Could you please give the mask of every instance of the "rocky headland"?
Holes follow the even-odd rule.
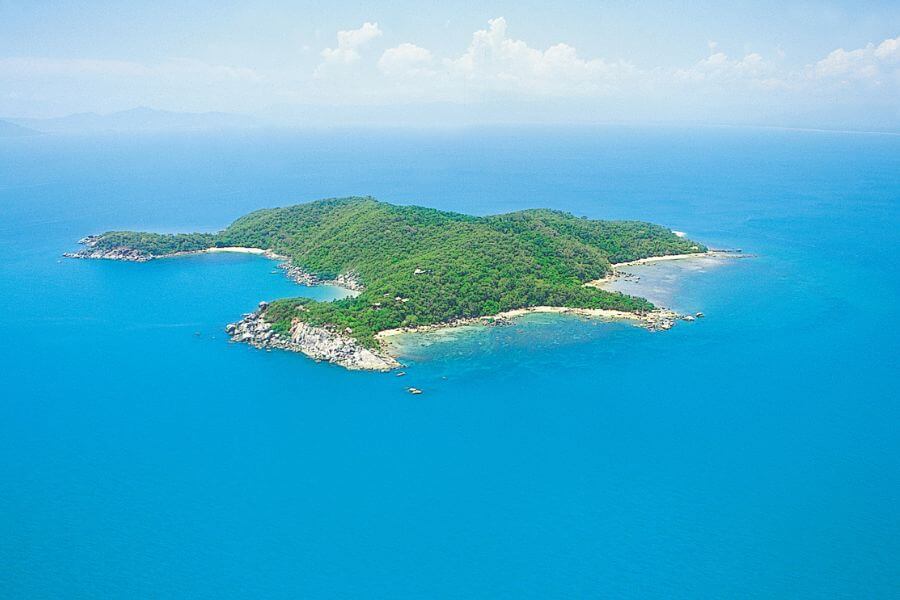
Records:
[[[240,321],[227,325],[225,329],[232,341],[247,343],[256,348],[286,350],[303,353],[313,359],[333,363],[352,370],[386,371],[402,366],[395,358],[385,353],[366,348],[345,334],[322,327],[315,327],[296,319],[292,324],[288,335],[281,334],[273,330],[272,326],[265,318],[267,303],[261,302],[257,311],[244,315]]]
[[[365,289],[358,274],[352,271],[340,274],[333,278],[322,278],[292,263],[290,258],[279,254],[270,249],[264,249],[244,247],[213,247],[195,250],[162,254],[154,254],[144,250],[125,245],[110,247],[98,247],[103,235],[91,235],[81,239],[78,243],[84,246],[81,250],[63,253],[63,256],[67,258],[116,260],[130,262],[147,262],[155,259],[211,253],[229,252],[260,255],[273,260],[281,261],[278,265],[288,278],[301,285],[308,286],[330,285],[340,287],[355,292],[361,292]]]
[[[126,246],[118,246],[110,248],[99,248],[98,246],[101,236],[97,235],[91,235],[80,239],[78,243],[85,247],[75,252],[67,252],[62,255],[68,258],[97,259],[103,259],[134,262],[146,262],[152,260],[154,256],[141,250]]]

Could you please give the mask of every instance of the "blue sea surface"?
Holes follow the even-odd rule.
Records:
[[[900,589],[900,333],[897,298],[900,291],[900,137],[749,129],[600,127],[290,132],[189,136],[0,138],[0,598],[896,598]],[[223,327],[264,300],[293,295],[333,298],[336,289],[298,287],[257,255],[215,254],[137,264],[61,259],[83,235],[111,229],[214,231],[253,209],[354,194],[479,214],[546,206],[596,218],[643,219],[665,224],[713,247],[738,247],[756,257],[649,279],[680,309],[705,312],[706,318],[655,334],[629,325],[534,315],[511,327],[483,330],[411,349],[406,376],[353,372],[284,352],[267,352],[228,342]]]

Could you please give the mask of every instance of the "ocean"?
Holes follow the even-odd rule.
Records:
[[[900,416],[898,297],[900,290],[900,137],[786,130],[610,126],[591,128],[480,128],[412,131],[383,129],[142,136],[42,136],[0,139],[0,598],[896,598],[900,587]],[[85,235],[108,230],[215,231],[250,210],[345,195],[373,195],[385,201],[481,214],[544,206],[593,217],[660,222],[712,247],[738,248],[755,256],[706,268],[662,267],[644,272],[645,282],[679,309],[707,315],[664,332],[548,315],[530,316],[513,327],[457,332],[410,346],[406,375],[350,372],[297,355],[229,343],[222,328],[264,300],[293,295],[333,298],[336,289],[297,287],[260,256],[215,254],[137,264],[61,259]]]

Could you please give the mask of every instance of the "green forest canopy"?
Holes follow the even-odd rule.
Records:
[[[604,221],[581,218],[557,210],[537,209],[480,217],[415,206],[396,206],[367,197],[322,200],[293,206],[254,211],[217,234],[162,234],[131,232],[108,232],[96,238],[95,249],[130,248],[151,257],[215,247],[238,246],[268,249],[289,257],[294,265],[326,279],[352,271],[366,287],[359,296],[325,303],[302,298],[278,300],[270,304],[265,314],[277,330],[285,332],[295,317],[318,326],[352,329],[352,336],[370,347],[375,344],[374,334],[385,329],[447,322],[459,318],[485,316],[512,309],[541,305],[614,309],[636,312],[651,310],[653,305],[644,299],[583,286],[606,275],[615,263],[662,255],[703,252],[706,248],[661,226],[637,221]]]

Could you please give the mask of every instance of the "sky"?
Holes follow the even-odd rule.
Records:
[[[486,1],[477,3],[431,2],[259,2],[252,5],[223,1],[89,2],[0,0],[0,117],[52,117],[81,112],[107,113],[142,106],[174,111],[242,113],[273,122],[301,125],[347,122],[433,124],[467,122],[587,123],[594,122],[673,122],[900,131],[900,2],[690,2]]]

